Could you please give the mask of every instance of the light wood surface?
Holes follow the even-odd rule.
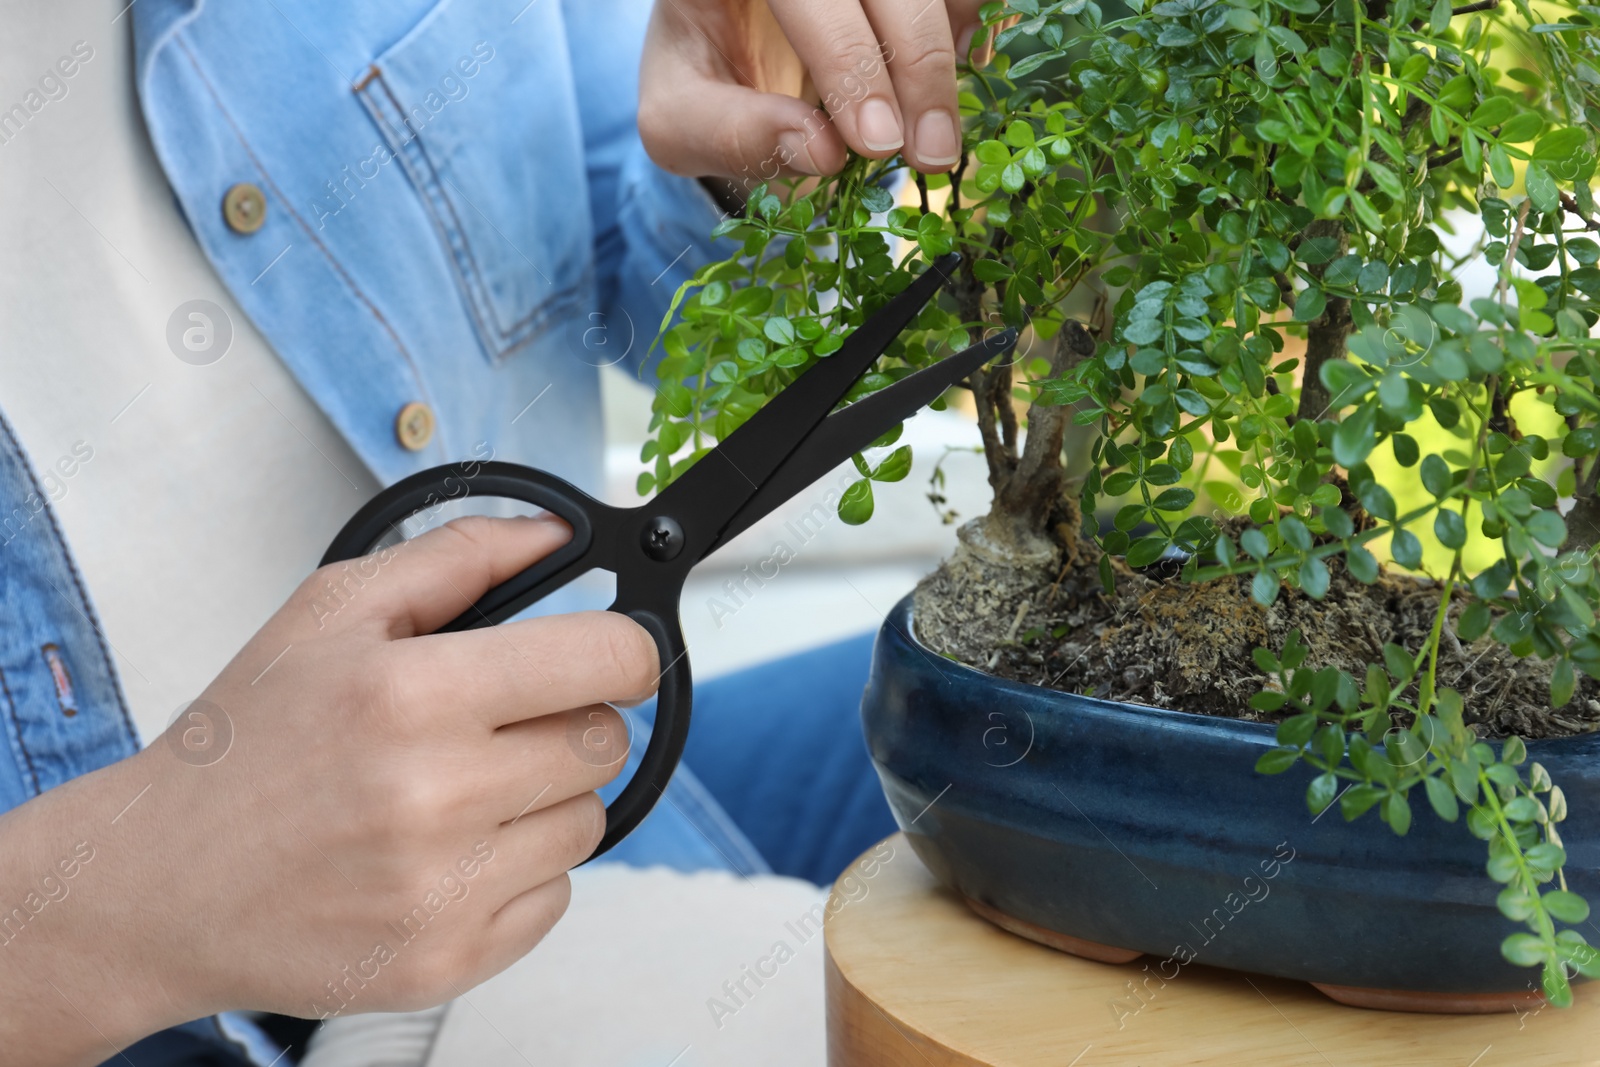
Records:
[[[1178,968],[1150,956],[1117,966],[1075,958],[1000,930],[972,913],[957,897],[938,887],[902,835],[893,836],[851,867],[834,887],[826,922],[829,1067],[1044,1067],[1225,1065],[1349,1067],[1564,1067],[1600,1064],[1600,986],[1579,987],[1576,1007],[1564,1011],[1545,1006],[1521,1015],[1433,1016],[1363,1010],[1337,1005],[1304,984],[1207,968],[1195,962]]]

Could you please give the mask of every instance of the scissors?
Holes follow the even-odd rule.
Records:
[[[604,853],[629,834],[656,804],[681,758],[689,730],[692,688],[687,652],[679,622],[679,602],[688,573],[697,563],[989,361],[1013,349],[1018,332],[1007,329],[836,411],[837,405],[936,292],[950,281],[959,253],[941,257],[851,334],[837,351],[817,362],[650,501],[631,509],[608,506],[546,471],[500,461],[447,464],[411,475],[378,494],[349,520],[323,556],[322,565],[362,557],[395,533],[400,523],[443,500],[474,496],[515,499],[555,513],[573,529],[565,546],[492,589],[439,633],[496,625],[593,569],[614,573],[617,595],[609,610],[629,616],[653,636],[662,666],[654,728],[636,773],[607,809],[606,830],[590,860]]]

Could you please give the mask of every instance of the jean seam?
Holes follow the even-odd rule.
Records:
[[[216,89],[202,68],[187,41],[180,35],[175,35],[175,40],[224,120],[265,183],[269,186],[282,208],[323,256],[333,271],[388,335],[410,370],[415,386],[431,405],[432,400],[418,366],[394,327],[327,246],[319,239],[282,191],[221,99]]]
[[[469,309],[492,359],[499,361],[540,335],[544,326],[577,300],[583,288],[583,276],[533,304],[527,313],[507,327],[500,326],[492,298],[487,273],[479,266],[475,252],[421,132],[404,123],[404,111],[380,68],[374,66],[357,94],[394,149],[450,257]],[[369,97],[373,82],[380,89],[410,134],[407,138]],[[408,157],[414,144],[419,162],[414,164]],[[450,219],[447,223],[435,201],[441,202]],[[456,248],[452,235],[459,241],[460,251]]]
[[[48,523],[53,542],[52,546],[78,597],[78,604],[73,606],[81,611],[94,634],[105,673],[124,733],[124,738],[130,746],[129,755],[139,750],[138,735],[127,707],[119,675],[111,658],[107,642],[91,601],[48,498],[43,492],[27,454],[21,447],[7,419],[0,412],[0,430],[34,492],[44,501],[43,513]],[[26,746],[21,740],[20,724],[18,724],[18,741],[26,753]],[[15,723],[15,710],[13,705],[11,713]],[[35,774],[35,788],[38,792],[38,780]]]
[[[32,783],[34,796],[39,795],[42,791],[37,772],[27,747],[23,742],[21,725],[16,714],[15,702],[5,677],[4,671],[0,668],[0,693],[3,693],[6,704],[7,713],[12,725],[11,740],[14,750],[21,755]]]
[[[736,865],[736,873],[743,875],[772,873],[770,865],[744,833],[691,772],[677,776],[672,785],[676,787],[685,801],[695,809],[698,819],[686,810],[683,815],[718,848],[725,845],[738,856],[725,856]],[[722,844],[712,839],[711,830],[715,830]]]
[[[443,193],[437,190],[438,182],[420,173],[421,164],[429,162],[424,158],[420,161],[413,159],[413,153],[421,155],[420,132],[410,129],[381,69],[375,66],[356,96],[391,146],[439,240],[451,264],[452,272],[479,337],[492,356],[498,351],[501,332],[497,323],[489,321],[493,314],[488,295],[470,248],[458,225],[447,225],[433,199]],[[373,97],[374,85],[393,106],[409,136],[405,135],[385,113],[382,104]],[[459,250],[453,237],[461,241]]]

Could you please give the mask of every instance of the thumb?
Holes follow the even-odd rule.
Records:
[[[469,609],[487,590],[519,573],[570,540],[571,528],[557,517],[547,514],[536,517],[490,518],[476,515],[457,519],[417,537],[355,560],[322,567],[302,587],[302,594],[326,605],[332,597],[353,607],[346,624],[379,623],[392,639],[429,633]]]
[[[639,117],[640,134],[647,152],[658,165],[673,173],[694,177],[717,176],[734,179],[748,192],[760,183],[780,178],[834,174],[847,162],[845,145],[826,111],[785,94],[765,92],[699,75],[687,77],[681,68],[671,83],[661,80],[643,87]]]

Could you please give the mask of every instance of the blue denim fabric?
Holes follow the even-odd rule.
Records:
[[[669,175],[648,162],[634,126],[638,63],[650,0],[396,0],[390,3],[330,5],[313,0],[222,4],[188,0],[143,0],[134,7],[137,88],[154,147],[197,239],[236,301],[367,464],[386,482],[449,460],[494,456],[551,470],[588,489],[597,488],[602,464],[597,367],[617,363],[638,369],[677,285],[716,252],[708,236],[720,213],[699,182]],[[220,209],[225,192],[239,181],[256,183],[266,198],[265,224],[251,235],[230,230]],[[416,453],[402,447],[395,434],[396,413],[413,400],[431,404],[438,424],[431,444]]]
[[[109,649],[44,491],[7,421],[0,414],[0,601],[5,607],[0,633],[0,714],[4,720],[6,758],[0,758],[0,811],[7,810],[75,777],[135,754],[139,745],[118,684]],[[246,1050],[259,1064],[269,1063],[280,1051],[243,1017],[228,1016],[189,1024],[183,1029],[233,1065]],[[0,931],[0,953],[13,938],[28,936],[26,912],[7,901]],[[181,1064],[189,1061],[140,1058],[137,1064]]]
[[[48,495],[37,480],[7,421],[0,415],[0,601],[4,606],[4,625],[0,627],[0,713],[4,718],[7,759],[0,759],[0,810],[7,810],[67,780],[135,753],[138,740],[123,700],[108,649],[50,507]]]
[[[710,681],[697,687],[695,721],[685,758],[702,769],[703,777],[682,765],[652,815],[606,859],[640,866],[667,865],[681,870],[728,869],[747,875],[775,872],[827,883],[856,855],[895,827],[860,740],[858,706],[870,655],[871,637],[865,636]],[[0,591],[7,610],[0,630],[0,677],[9,759],[0,759],[0,810],[8,809],[68,779],[133,754],[138,749],[107,648],[45,495],[5,420],[0,415]],[[108,1062],[143,1067],[237,1067],[277,1062],[280,1050],[243,1016],[227,1015],[189,1023],[141,1041]],[[637,729],[624,772],[607,792],[608,800],[633,773],[648,737],[653,710],[648,706],[627,713]]]
[[[133,6],[137,91],[153,144],[191,228],[230,293],[197,294],[235,301],[367,464],[387,482],[444,461],[489,456],[546,468],[597,491],[602,447],[597,368],[617,362],[638,371],[674,290],[700,263],[727,254],[707,237],[720,213],[698,182],[666,175],[646,159],[634,127],[638,58],[650,0],[408,0],[362,5],[144,0]],[[683,769],[655,814],[612,857],[641,864],[779,871],[824,881],[891,826],[858,739],[855,711],[866,666],[860,641],[808,660],[795,675],[746,673],[701,686],[690,755],[707,777]],[[91,607],[43,495],[8,427],[0,419],[0,594],[0,692],[9,758],[0,758],[0,811],[136,750],[136,741]],[[241,1016],[193,1021],[126,1050],[137,1065],[272,1063],[279,1051]],[[258,184],[267,200],[265,224],[251,235],[230,230],[219,205],[237,182]],[[394,418],[410,401],[428,402],[437,417],[433,441],[415,453],[398,443]]]
[[[777,873],[829,885],[855,857],[896,829],[862,738],[859,708],[870,662],[873,637],[868,634],[697,684],[685,759],[661,801],[633,835],[617,845],[604,859],[639,866],[661,864],[684,870],[723,868],[746,874]],[[648,739],[654,708],[648,704],[625,713],[634,730],[627,767],[601,795],[609,801],[633,773]]]

